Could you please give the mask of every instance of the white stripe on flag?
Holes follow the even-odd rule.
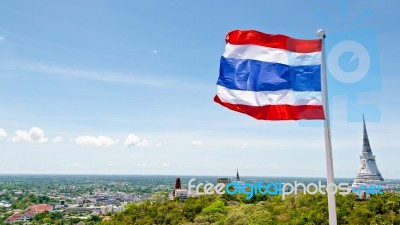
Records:
[[[319,65],[321,62],[321,52],[305,53],[301,53],[293,52],[276,48],[264,47],[256,45],[234,45],[227,43],[225,49],[223,56],[226,58],[245,59],[257,60],[260,61],[278,63],[293,66],[298,66]]]
[[[321,92],[311,91],[306,91],[298,92],[291,90],[265,91],[256,92],[250,91],[233,90],[217,85],[217,94],[221,101],[228,103],[235,104],[240,104],[252,106],[278,105],[322,105],[322,101]]]

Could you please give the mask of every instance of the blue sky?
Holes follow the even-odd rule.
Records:
[[[400,50],[397,40],[400,34],[397,28],[399,2],[389,0],[383,4],[371,1],[335,2],[310,1],[306,4],[295,1],[256,1],[246,4],[235,4],[229,1],[86,1],[56,2],[39,0],[33,2],[3,1],[0,11],[0,173],[125,174],[235,175],[237,166],[242,175],[283,176],[325,176],[325,163],[323,130],[319,123],[277,122],[257,121],[247,116],[225,109],[212,101],[216,88],[220,57],[224,50],[226,32],[236,29],[254,29],[269,33],[279,33],[303,39],[315,39],[318,28],[324,28],[328,37],[326,41],[328,50],[339,41],[349,39],[359,41],[370,52],[371,72],[360,81],[351,84],[336,80],[334,75],[329,78],[332,119],[332,134],[335,175],[339,177],[353,177],[357,171],[362,142],[361,112],[365,112],[372,149],[377,158],[378,167],[385,178],[399,178],[399,103],[395,96],[399,80],[395,71],[400,71],[397,54]],[[361,61],[351,60],[351,54],[340,58],[343,70],[353,70]]]

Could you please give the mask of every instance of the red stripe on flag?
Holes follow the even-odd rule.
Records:
[[[231,44],[238,45],[242,45],[249,44],[281,49],[301,53],[306,53],[317,52],[321,51],[322,40],[318,39],[310,40],[295,39],[284,35],[276,34],[277,35],[267,34],[253,30],[235,30],[230,32],[226,36],[226,42]]]
[[[246,114],[259,120],[298,120],[302,119],[311,120],[323,120],[325,119],[322,105],[301,105],[297,106],[289,105],[276,105],[256,106],[252,106],[237,104],[232,104],[221,101],[217,94],[214,98],[214,101],[232,110]]]

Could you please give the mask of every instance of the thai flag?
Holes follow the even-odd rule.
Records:
[[[271,35],[252,30],[236,30],[227,34],[225,51],[220,62],[220,72],[217,84],[217,94],[214,101],[232,110],[246,114],[260,120],[289,120],[312,119],[324,119],[324,115],[321,91],[321,47],[322,43],[321,39],[311,40],[301,40],[282,35]]]

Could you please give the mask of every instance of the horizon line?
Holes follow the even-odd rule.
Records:
[[[50,174],[52,173],[0,173],[0,177],[3,176],[157,176],[178,177],[188,177],[192,176],[207,177],[236,177],[233,175],[226,176],[222,175],[221,176],[215,175],[210,175],[188,174],[183,174],[179,175],[175,174],[82,174],[56,173]],[[245,175],[241,175],[241,177],[264,177],[269,178],[267,177],[274,178],[317,178],[326,179],[326,177],[314,176],[267,176]],[[337,177],[333,179],[353,179],[355,178],[345,177]],[[400,180],[400,178],[387,178],[383,180]]]

